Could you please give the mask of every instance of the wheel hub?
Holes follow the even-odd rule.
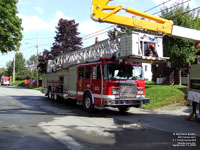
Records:
[[[89,97],[88,96],[85,100],[85,105],[87,109],[90,108],[91,102]]]

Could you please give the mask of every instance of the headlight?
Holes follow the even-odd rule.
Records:
[[[112,95],[119,95],[119,88],[113,87],[112,90]]]
[[[138,91],[139,96],[140,95],[143,95],[143,91]]]

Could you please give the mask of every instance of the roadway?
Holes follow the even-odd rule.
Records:
[[[61,102],[49,101],[41,92],[33,90],[16,87],[12,87],[0,86],[0,150],[41,150],[45,149],[52,150],[109,150],[153,150],[194,149],[200,149],[200,125],[196,120],[188,121],[183,120],[190,114],[192,108],[179,105],[175,105],[155,110],[147,110],[131,108],[130,112],[122,114],[116,109],[97,110],[93,115],[83,111],[81,107],[71,102]]]

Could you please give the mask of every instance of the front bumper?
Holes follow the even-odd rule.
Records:
[[[119,106],[138,106],[144,104],[150,104],[150,99],[148,98],[130,98],[126,99],[122,99],[108,100],[106,106],[114,106],[112,107]]]

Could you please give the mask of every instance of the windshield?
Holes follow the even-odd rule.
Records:
[[[141,66],[124,65],[116,64],[110,64],[106,66],[108,67],[107,68],[108,78],[111,79],[121,79],[138,80],[144,80],[143,71]]]

